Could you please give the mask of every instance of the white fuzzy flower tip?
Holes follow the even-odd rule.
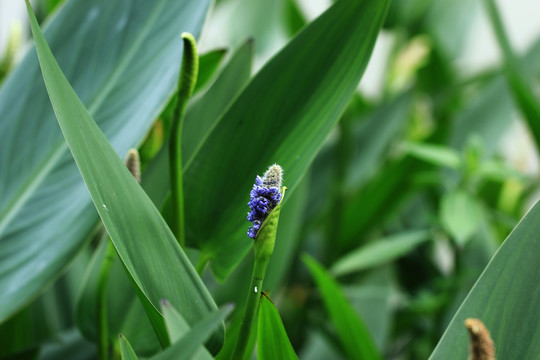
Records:
[[[282,184],[282,177],[283,171],[280,165],[275,164],[271,166],[268,169],[265,173],[262,180],[263,180],[263,184],[261,184],[265,187],[270,188],[274,187],[280,189]]]

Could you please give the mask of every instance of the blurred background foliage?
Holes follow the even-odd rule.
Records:
[[[538,197],[537,150],[540,146],[534,126],[540,119],[528,99],[537,99],[540,74],[540,35],[525,49],[504,48],[504,38],[498,37],[504,60],[468,68],[463,66],[476,23],[489,17],[489,1],[408,0],[393,1],[366,75],[343,115],[282,212],[277,241],[265,285],[281,315],[288,336],[300,359],[344,359],[352,356],[342,338],[339,322],[332,321],[322,289],[320,293],[300,254],[308,254],[319,261],[339,285],[349,305],[364,322],[379,352],[387,359],[428,359],[458,308],[502,242]],[[199,97],[227,75],[238,80],[223,91],[230,93],[220,112],[254,72],[306,24],[330,4],[297,0],[218,0],[207,19],[200,44],[203,57]],[[65,359],[75,353],[78,359],[95,357],[92,328],[85,328],[77,299],[82,284],[91,281],[91,269],[101,262],[103,248],[94,241],[82,249],[66,271],[43,294],[0,327],[0,354],[5,358]],[[138,322],[142,310],[118,262],[114,265],[110,283],[111,332],[123,330],[139,354],[151,354],[159,346],[151,328]],[[202,276],[218,305],[234,301],[241,308],[253,260],[250,253],[223,284],[215,280],[209,270]],[[167,136],[170,105],[157,120],[141,148],[143,168],[149,167]],[[22,30],[12,30],[13,43],[3,51],[0,72],[0,82],[15,65],[24,45],[16,33]],[[58,0],[38,0],[34,6],[41,22],[63,2]],[[187,253],[196,258],[195,249]],[[192,110],[196,114],[196,96]]]

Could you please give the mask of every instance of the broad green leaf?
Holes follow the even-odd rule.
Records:
[[[65,138],[98,212],[127,271],[161,342],[166,345],[168,341],[162,315],[158,312],[159,300],[166,296],[172,304],[181,309],[187,321],[192,324],[214,310],[216,306],[201,280],[154,205],[127,169],[67,81],[57,64],[41,32],[31,9],[27,3],[29,15],[45,83],[59,123]],[[217,332],[214,346],[219,347],[224,333]]]
[[[260,301],[257,341],[257,358],[261,360],[270,359],[298,359],[288,337],[278,312],[274,305],[267,296],[263,294]]]
[[[253,41],[246,41],[234,52],[232,57],[221,73],[217,77],[214,84],[203,94],[199,97],[195,98],[193,102],[186,111],[186,117],[184,121],[183,137],[182,142],[182,152],[184,161],[188,161],[189,159],[204,140],[206,135],[215,124],[223,112],[248,81],[251,75],[251,70],[253,59]]]
[[[5,80],[0,89],[0,165],[0,259],[0,319],[1,323],[34,298],[58,275],[81,248],[97,223],[98,216],[59,129],[43,83],[35,50],[30,49],[19,65]],[[176,86],[181,47],[179,36],[184,30],[198,35],[210,1],[189,0],[180,2],[169,0],[127,2],[87,0],[70,0],[65,3],[49,21],[45,33],[60,65],[79,96],[121,157],[141,141]]]
[[[365,69],[390,1],[353,0],[339,1],[300,33],[258,73],[207,135],[205,141],[185,164],[184,186],[185,190],[186,222],[191,225],[187,230],[187,243],[198,247],[211,258],[214,274],[220,279],[224,279],[248,251],[252,244],[246,235],[247,227],[245,217],[248,196],[256,175],[273,163],[279,163],[285,171],[285,186],[294,189],[347,105]]]
[[[452,320],[430,358],[434,360],[467,358],[468,348],[468,338],[463,324],[466,318],[478,318],[484,323],[490,332],[496,347],[497,359],[535,359],[540,352],[540,309],[537,302],[540,297],[540,289],[538,285],[540,277],[539,266],[540,243],[537,238],[540,231],[540,204],[536,203],[515,228],[498,250],[476,282]]]
[[[389,237],[375,240],[353,251],[348,253],[337,261],[331,268],[331,273],[335,276],[341,276],[364,270],[372,267],[381,265],[392,261],[406,254],[422,243],[430,239],[430,231],[409,231],[390,236]]]
[[[437,166],[447,167],[456,170],[461,167],[462,163],[459,153],[455,151],[455,150],[445,146],[435,144],[417,143],[407,143],[403,145],[403,150],[408,154],[422,160]]]
[[[161,309],[165,319],[166,324],[170,342],[173,344],[184,336],[190,332],[190,326],[178,311],[166,300],[162,300],[161,305]],[[205,360],[209,359],[213,359],[212,355],[202,346],[201,346],[194,355],[195,358]]]
[[[225,306],[213,313],[208,315],[199,322],[194,325],[189,332],[176,342],[162,352],[152,357],[151,360],[189,360],[193,358],[200,347],[215,329],[219,327],[219,325],[223,323],[223,319],[231,312],[233,306]]]
[[[138,358],[136,354],[128,340],[124,335],[120,334],[119,336],[120,348],[122,360],[138,360]]]
[[[308,267],[320,293],[326,308],[335,327],[342,345],[349,358],[354,359],[380,359],[382,358],[378,351],[368,330],[363,322],[347,300],[339,286],[332,277],[328,274],[324,268],[308,255],[305,255],[301,258]]]
[[[476,199],[465,191],[460,189],[444,194],[441,201],[440,214],[441,223],[445,229],[460,246],[463,246],[478,229],[482,218],[482,208]]]
[[[206,86],[213,76],[218,68],[225,55],[227,51],[224,49],[217,49],[204,54],[201,54],[199,58],[199,69],[197,81],[194,91],[196,93]]]
[[[205,91],[196,95],[188,105],[186,112],[182,139],[184,164],[204,139],[205,135],[247,82],[251,74],[251,66],[253,54],[252,42],[247,42],[236,50],[210,87]],[[143,187],[157,206],[162,206],[170,187],[169,166],[169,155],[168,146],[164,146],[157,156],[153,159],[148,168],[143,174],[142,183]],[[167,217],[166,210],[163,215]]]

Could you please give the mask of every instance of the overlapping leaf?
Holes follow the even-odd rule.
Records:
[[[257,349],[258,359],[262,360],[271,359],[281,359],[285,360],[290,359],[298,359],[290,342],[280,317],[279,313],[272,302],[266,296],[262,296],[260,302],[257,341]]]
[[[129,275],[162,344],[169,343],[162,316],[158,310],[160,298],[167,297],[172,304],[182,309],[187,322],[193,324],[217,308],[204,285],[154,205],[127,169],[63,75],[46,43],[30,7],[29,15],[45,83],[57,118],[65,138],[98,212]],[[218,332],[215,339],[217,347],[223,339],[223,332]]]
[[[320,293],[330,317],[335,327],[344,350],[350,359],[362,359],[371,360],[380,359],[381,357],[369,332],[366,326],[352,307],[343,294],[339,286],[326,271],[323,267],[312,258],[306,255],[302,259],[308,267]]]
[[[285,171],[285,186],[294,189],[348,103],[364,71],[387,10],[390,1],[354,0],[338,2],[305,29],[265,66],[244,90],[208,135],[202,145],[185,164],[185,200],[188,243],[195,244],[212,259],[213,271],[219,279],[225,278],[250,248],[251,243],[245,234],[245,222],[246,204],[255,176],[273,163],[279,163]]]
[[[497,359],[528,359],[536,358],[540,352],[540,311],[538,304],[540,289],[538,285],[540,274],[538,268],[540,249],[538,238],[540,231],[540,204],[537,203],[521,221],[498,250],[460,307],[430,358],[431,360],[467,358],[468,350],[468,339],[464,324],[465,318],[478,318],[487,326],[495,343]]]
[[[0,161],[2,168],[0,175],[0,286],[0,321],[4,320],[32,299],[61,271],[80,248],[97,221],[98,217],[57,125],[44,88],[35,51],[31,50],[5,81],[0,91]],[[49,23],[45,33],[62,69],[80,97],[121,156],[140,141],[176,86],[181,44],[178,35],[184,31],[198,35],[209,4],[208,0],[173,1],[169,0],[129,2],[125,1],[101,1],[71,0],[66,3]]]

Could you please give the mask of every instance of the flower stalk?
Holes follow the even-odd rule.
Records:
[[[195,39],[191,34],[183,32],[182,37],[184,48],[178,85],[177,100],[173,115],[171,131],[171,137],[169,146],[172,207],[172,231],[182,248],[185,248],[185,225],[183,187],[183,175],[181,141],[184,116],[187,103],[193,92],[197,81],[198,71],[198,53]]]
[[[263,283],[270,258],[273,253],[282,200],[285,192],[286,188],[281,186],[282,180],[282,168],[278,165],[273,165],[268,170],[263,177],[257,176],[256,180],[250,195],[250,200],[248,203],[251,209],[247,219],[253,223],[248,232],[248,236],[254,239],[254,265],[244,313],[237,342],[233,356],[234,359],[244,359],[246,348],[250,337],[253,321],[258,312]]]

